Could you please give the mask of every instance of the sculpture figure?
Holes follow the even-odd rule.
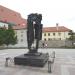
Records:
[[[43,27],[42,23],[41,25],[42,15],[40,14],[34,13],[36,14],[32,14],[28,15],[27,24],[27,39],[29,52],[26,53],[15,57],[14,60],[15,64],[20,65],[29,65],[34,66],[43,67],[48,60],[49,58],[49,54],[48,53],[44,53],[40,52],[37,51],[39,46],[39,42],[42,38],[42,25]]]
[[[28,45],[29,53],[36,53],[38,48],[39,43],[39,39],[40,41],[42,38],[42,23],[41,25],[42,16],[43,15],[39,14],[35,13],[37,14],[32,14],[28,15],[27,24],[27,39]]]

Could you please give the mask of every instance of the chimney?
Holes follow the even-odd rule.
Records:
[[[58,25],[60,24],[56,23],[56,28],[58,31]]]

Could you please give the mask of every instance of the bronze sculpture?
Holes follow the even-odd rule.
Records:
[[[41,25],[42,15],[40,14],[30,14],[29,16],[28,14],[27,25],[27,36],[28,48],[30,53],[34,53],[37,52],[38,47],[39,43],[39,40],[43,39],[42,38],[42,23]],[[35,44],[35,47],[32,48],[32,45]]]
[[[28,15],[27,24],[27,39],[29,52],[25,54],[19,55],[21,56],[16,56],[14,59],[14,63],[18,65],[27,65],[34,66],[43,67],[48,60],[49,56],[48,53],[44,53],[40,52],[37,51],[39,46],[39,42],[42,38],[42,26],[41,22],[42,18],[42,15],[40,14],[34,13],[36,14],[32,14]],[[33,44],[35,44],[34,48],[33,45]]]

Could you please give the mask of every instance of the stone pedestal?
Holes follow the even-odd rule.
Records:
[[[28,54],[19,55],[21,56],[16,56],[14,59],[14,63],[17,65],[25,65],[32,66],[43,67],[48,60],[49,56],[48,53],[26,53]]]

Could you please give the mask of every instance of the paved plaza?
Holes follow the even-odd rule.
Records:
[[[52,73],[48,73],[48,64],[47,62],[45,66],[41,68],[39,67],[25,66],[14,65],[13,60],[14,57],[19,55],[22,54],[26,53],[28,50],[26,49],[8,49],[0,50],[0,75],[75,75],[75,49],[54,49],[50,48],[52,49],[40,49],[37,51],[45,53],[49,53],[49,55],[53,52],[51,51],[55,51],[56,55],[55,60],[52,66]],[[9,63],[7,68],[6,66],[5,68],[5,58],[9,57],[13,59],[7,63]]]

